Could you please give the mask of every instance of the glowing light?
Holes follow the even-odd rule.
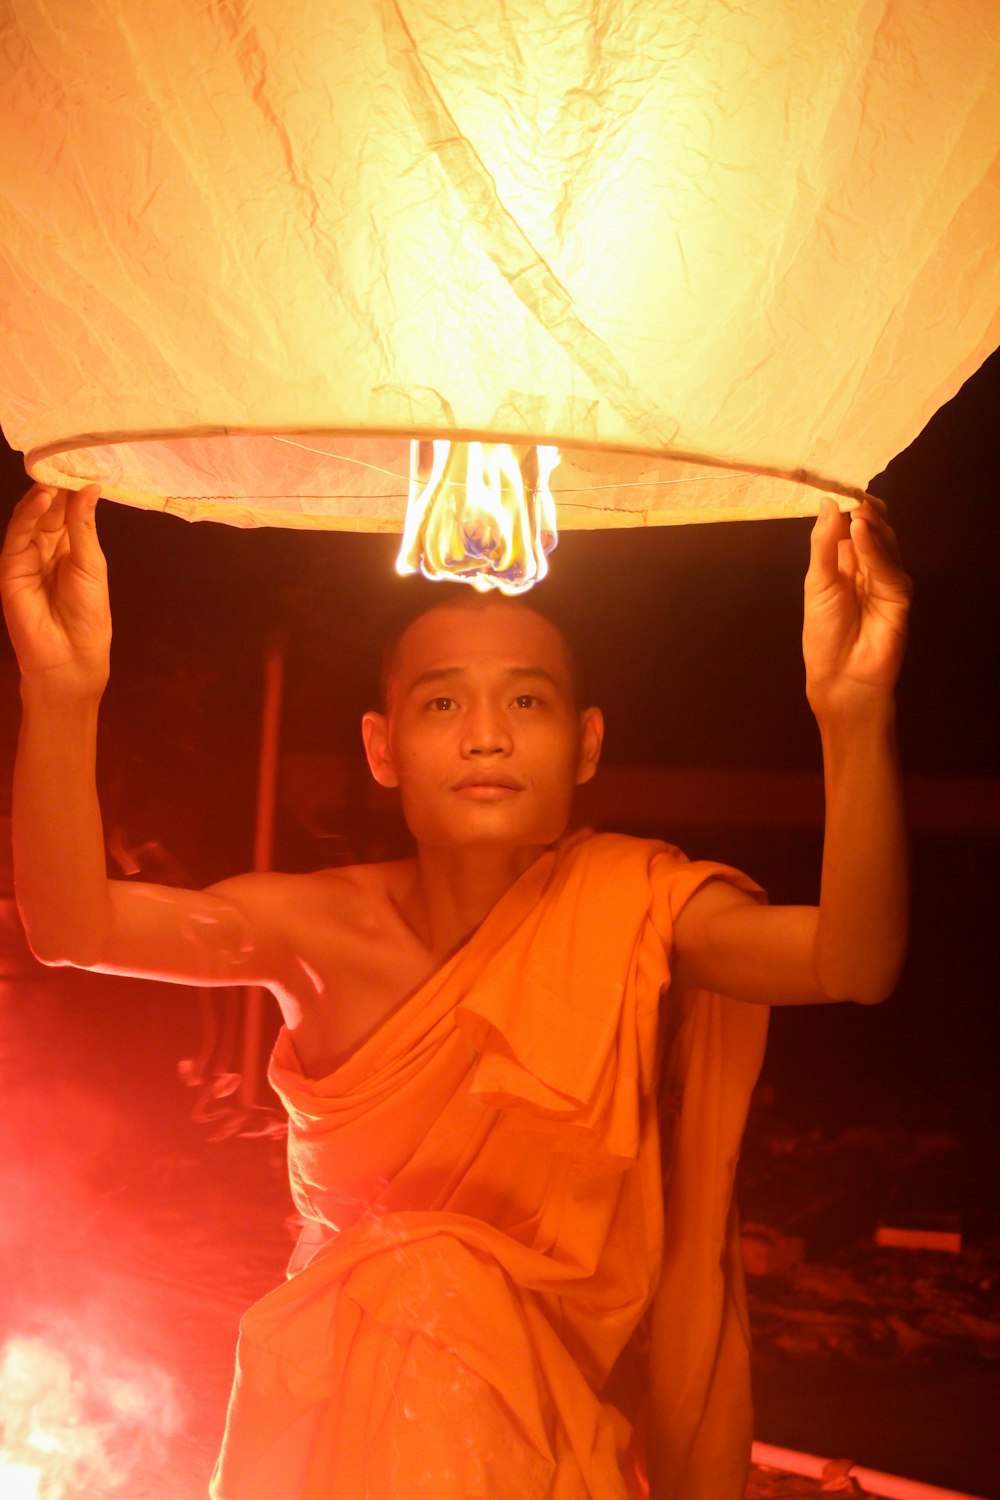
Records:
[[[38,1500],[40,1489],[41,1471],[35,1467],[24,1463],[8,1461],[5,1451],[0,1449],[0,1500]]]
[[[180,1427],[180,1413],[172,1381],[161,1369],[135,1361],[78,1330],[64,1330],[58,1347],[38,1336],[16,1336],[7,1341],[0,1354],[0,1500],[79,1500],[79,1496],[118,1492],[147,1454],[156,1454]]]
[[[1000,9],[995,0],[803,3],[799,1],[611,0],[509,5],[428,0],[168,6],[124,0],[21,0],[5,9],[0,131],[20,148],[0,154],[0,421],[38,480],[72,485],[96,478],[109,500],[232,524],[397,532],[403,528],[409,439],[560,444],[560,530],[815,514],[820,491],[856,496],[997,346],[1000,123]]]
[[[410,483],[404,532],[396,570],[404,575],[421,571],[428,579],[464,581],[483,591],[494,587],[509,595],[525,591],[547,574],[547,556],[557,544],[556,509],[548,481],[559,460],[558,449],[550,444],[528,448],[521,458],[509,444],[460,443],[412,441]]]

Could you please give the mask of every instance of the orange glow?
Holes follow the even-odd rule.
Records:
[[[522,592],[544,577],[548,570],[547,555],[557,544],[556,509],[548,481],[560,458],[557,447],[542,445],[517,452],[510,444],[412,440],[407,518],[396,570],[403,574],[422,572],[428,579],[466,581],[482,592],[494,587],[507,594]]]
[[[0,1500],[72,1500],[80,1495],[117,1491],[147,1455],[155,1454],[173,1438],[180,1425],[180,1411],[172,1380],[164,1371],[129,1358],[89,1336],[82,1326],[74,1332],[69,1326],[56,1345],[39,1336],[12,1336],[0,1353]]]

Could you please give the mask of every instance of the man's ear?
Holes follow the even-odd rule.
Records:
[[[381,713],[371,711],[364,714],[362,720],[362,735],[367,759],[373,777],[381,787],[395,787],[399,785],[398,777],[392,762],[390,743],[388,717]]]
[[[592,779],[597,770],[604,736],[604,721],[602,711],[595,706],[583,711],[580,715],[580,745],[576,778],[576,784],[581,785]]]

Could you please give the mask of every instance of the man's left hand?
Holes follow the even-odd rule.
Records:
[[[895,535],[888,521],[884,502],[869,496],[848,516],[841,513],[832,498],[825,497],[812,533],[810,563],[806,577],[803,640],[807,694],[816,717],[862,708],[873,700],[891,698],[904,655],[912,583],[901,564]]]

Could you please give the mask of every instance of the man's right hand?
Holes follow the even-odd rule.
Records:
[[[95,513],[101,487],[93,483],[77,491],[35,484],[15,507],[0,556],[0,592],[10,635],[25,683],[46,683],[77,692],[102,692],[108,677],[111,628],[106,565],[97,537]]]

